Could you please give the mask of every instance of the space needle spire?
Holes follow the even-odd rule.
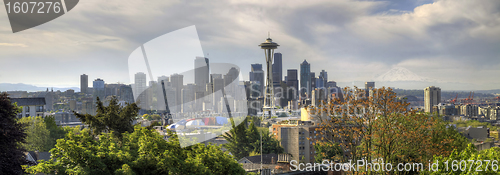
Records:
[[[268,117],[272,117],[274,114],[276,107],[274,103],[274,90],[272,77],[272,66],[274,53],[274,49],[278,49],[277,48],[279,45],[277,43],[273,42],[271,38],[270,39],[270,34],[268,31],[268,37],[265,42],[264,42],[259,45],[264,51],[265,52],[266,64],[267,69],[266,70],[266,80],[264,96],[263,115],[264,116],[268,115]]]

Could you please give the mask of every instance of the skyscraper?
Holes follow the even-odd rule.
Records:
[[[224,88],[224,82],[223,75],[221,74],[212,74],[210,75],[211,79],[213,94],[211,95],[212,99],[209,99],[212,104],[211,105],[211,106],[214,111],[217,111],[218,109],[217,105],[220,98],[221,96],[222,98],[222,93],[217,91],[223,90],[221,89]]]
[[[300,91],[301,95],[308,94],[310,94],[311,86],[311,78],[310,65],[305,59],[300,65]],[[287,78],[290,79],[290,77]]]
[[[165,83],[169,82],[169,77],[162,75],[164,76],[161,76],[157,78],[158,80],[158,84],[160,84],[160,86],[163,80]]]
[[[274,61],[272,66],[273,74],[273,83],[275,87],[279,85],[282,80],[282,54],[280,53],[275,53],[274,56]]]
[[[134,81],[134,96],[135,102],[138,102],[138,105],[140,108],[147,109],[147,93],[146,95],[147,83],[146,74],[142,72],[139,72],[135,74]]]
[[[93,87],[94,91],[93,92],[93,97],[95,103],[98,96],[101,102],[105,100],[105,83],[103,79],[97,78],[97,79],[93,81]]]
[[[173,106],[169,109],[178,112],[182,111],[181,110],[181,91],[184,85],[183,82],[183,75],[178,74],[174,74],[170,76],[170,81],[172,85],[173,89],[174,87],[176,92],[175,101],[176,101],[175,108]]]
[[[257,82],[260,86],[259,91],[261,95],[263,95],[264,87],[264,71],[262,69],[262,64],[252,64],[251,67],[251,71],[249,75],[250,81]]]
[[[87,93],[89,92],[87,92],[88,86],[88,75],[84,74],[80,76],[80,92]]]
[[[365,82],[365,96],[367,97],[371,96],[368,94],[370,94],[370,90],[374,88],[375,88],[375,82]]]
[[[325,86],[327,88],[336,87],[337,85],[335,81],[328,81]]]
[[[286,83],[288,87],[289,88],[285,90],[286,92],[286,93],[290,99],[296,99],[299,91],[298,86],[299,82],[297,73],[297,69],[288,69],[287,72],[287,79]]]
[[[316,86],[320,88],[322,87],[326,87],[328,80],[328,76],[326,71],[324,70],[321,71],[316,83]]]
[[[206,87],[206,84],[209,83],[209,59],[204,57],[196,57],[194,64],[195,72],[195,76],[196,92],[201,92],[205,91]]]
[[[315,76],[315,72],[312,72],[310,73],[311,77],[310,81],[311,87],[310,85],[311,89],[311,93],[313,89],[314,90],[317,86],[316,85],[316,80],[317,78]]]
[[[441,100],[441,90],[439,87],[431,86],[424,89],[424,111],[430,113],[437,112],[433,110],[433,106],[439,104]]]
[[[195,98],[195,93],[196,85],[192,84],[188,84],[184,86],[181,91],[181,112],[183,113],[190,112],[194,112],[194,108],[195,106],[194,102]]]

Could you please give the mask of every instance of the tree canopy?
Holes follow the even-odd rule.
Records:
[[[64,128],[57,125],[53,116],[47,116],[44,118],[40,116],[36,117],[24,117],[18,120],[18,123],[22,123],[25,127],[25,132],[27,133],[26,142],[22,144],[28,151],[35,151],[46,152],[55,147],[56,141],[57,139],[64,138],[64,135],[67,133]],[[69,128],[65,129],[68,130]]]
[[[136,125],[132,133],[124,133],[122,138],[114,137],[112,133],[103,133],[99,135],[99,139],[95,139],[87,129],[78,132],[70,131],[65,139],[58,140],[55,148],[51,150],[52,158],[48,161],[43,161],[37,165],[27,168],[28,173],[87,174],[178,174],[244,174],[245,172],[239,164],[229,155],[223,152],[220,146],[199,144],[181,148],[177,136],[171,134],[168,142],[160,135],[153,130],[146,129]]]
[[[279,154],[284,152],[284,148],[280,145],[279,141],[270,134],[268,128],[260,128],[256,126],[260,123],[260,119],[257,117],[248,117],[237,126],[230,130],[228,134],[222,136],[229,142],[223,146],[230,152],[238,159],[248,156],[252,153],[260,155],[261,151],[260,148],[261,140],[260,136],[262,133],[262,154],[268,154],[272,153]]]
[[[22,174],[23,172],[21,165],[25,165],[29,163],[26,158],[24,153],[26,150],[22,145],[25,141],[26,136],[24,124],[18,123],[16,117],[19,111],[16,105],[11,103],[10,99],[6,93],[1,93],[0,96],[0,162],[0,171],[3,174]]]
[[[477,151],[476,147],[473,144],[469,143],[465,150],[460,151],[455,148],[452,153],[448,156],[439,155],[434,157],[433,163],[437,163],[438,166],[433,169],[423,172],[426,174],[454,174],[458,175],[473,174],[498,174],[499,169],[500,153],[500,148],[496,147],[480,151]]]
[[[128,104],[124,107],[118,104],[118,99],[114,96],[110,99],[108,107],[104,105],[97,96],[97,100],[96,104],[97,108],[96,115],[74,113],[84,124],[88,125],[91,130],[91,134],[96,136],[103,132],[109,132],[113,131],[115,137],[119,137],[126,132],[133,132],[134,128],[132,124],[133,120],[137,118],[139,107],[134,103]]]
[[[369,98],[365,97],[364,91],[355,87],[354,89],[344,89],[344,100],[335,99],[328,103],[311,110],[317,115],[320,122],[320,133],[328,135],[317,142],[318,148],[328,152],[332,150],[332,154],[318,156],[317,161],[324,156],[331,159],[335,154],[343,162],[350,160],[366,160],[369,162],[382,159],[385,163],[390,163],[396,165],[399,163],[418,163],[427,161],[438,155],[447,156],[451,154],[451,150],[456,149],[460,151],[464,149],[469,141],[465,138],[453,128],[449,126],[437,116],[419,112],[408,108],[408,103],[396,100],[396,94],[389,88],[373,89]],[[338,150],[340,146],[340,157]]]

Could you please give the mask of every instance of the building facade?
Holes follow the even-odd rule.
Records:
[[[424,89],[424,111],[427,112],[431,113],[438,112],[433,110],[433,106],[437,105],[440,103],[441,99],[441,90],[439,87],[431,86]]]
[[[311,121],[291,120],[287,120],[288,123],[274,124],[270,127],[272,135],[279,140],[281,145],[284,149],[286,153],[292,154],[291,160],[295,160],[298,162],[310,163],[314,163],[314,157],[316,154],[314,147],[315,142],[319,140],[325,136],[320,133],[318,127],[313,124],[315,123]]]
[[[84,74],[80,76],[80,92],[84,93],[88,93],[87,88],[88,90],[88,75]]]
[[[260,95],[258,96],[263,96],[265,82],[264,81],[264,72],[262,68],[262,64],[252,64],[251,67],[251,72],[249,73],[249,77],[250,81],[257,83],[260,85],[259,91]]]
[[[178,74],[174,74],[170,76],[170,81],[172,85],[176,92],[175,101],[176,103],[171,108],[169,103],[169,106],[171,111],[174,112],[180,112],[181,110],[181,106],[182,96],[181,91],[184,85],[183,82],[183,75]]]
[[[209,83],[209,59],[204,57],[196,57],[195,62],[194,60],[195,75],[194,79],[195,79],[196,88],[196,92],[204,92],[206,88],[206,84]]]
[[[287,88],[285,94],[287,94],[289,99],[296,100],[297,98],[297,96],[299,92],[299,88],[298,71],[295,69],[288,69],[287,72],[287,82],[286,80]]]
[[[104,101],[105,97],[105,83],[103,79],[97,78],[97,79],[93,81],[93,98],[95,103],[97,100],[97,98],[98,96],[101,101]]]
[[[275,53],[274,56],[274,61],[272,66],[273,74],[273,86],[275,87],[279,87],[282,80],[283,79],[282,74],[282,54],[280,53]]]
[[[18,118],[27,117],[33,117],[40,116],[44,117],[45,107],[46,103],[45,102],[45,98],[43,97],[32,97],[28,98],[11,98],[11,103],[17,103],[17,106],[21,108],[21,112],[17,116]]]
[[[311,78],[310,65],[305,59],[300,65],[300,93],[303,97],[304,94],[309,94],[311,89]],[[288,78],[290,78],[289,76]]]

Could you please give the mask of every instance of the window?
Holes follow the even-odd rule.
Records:
[[[44,110],[43,106],[37,106],[35,107],[36,111],[37,112],[44,112]]]
[[[273,131],[276,131],[276,128],[273,128]]]

